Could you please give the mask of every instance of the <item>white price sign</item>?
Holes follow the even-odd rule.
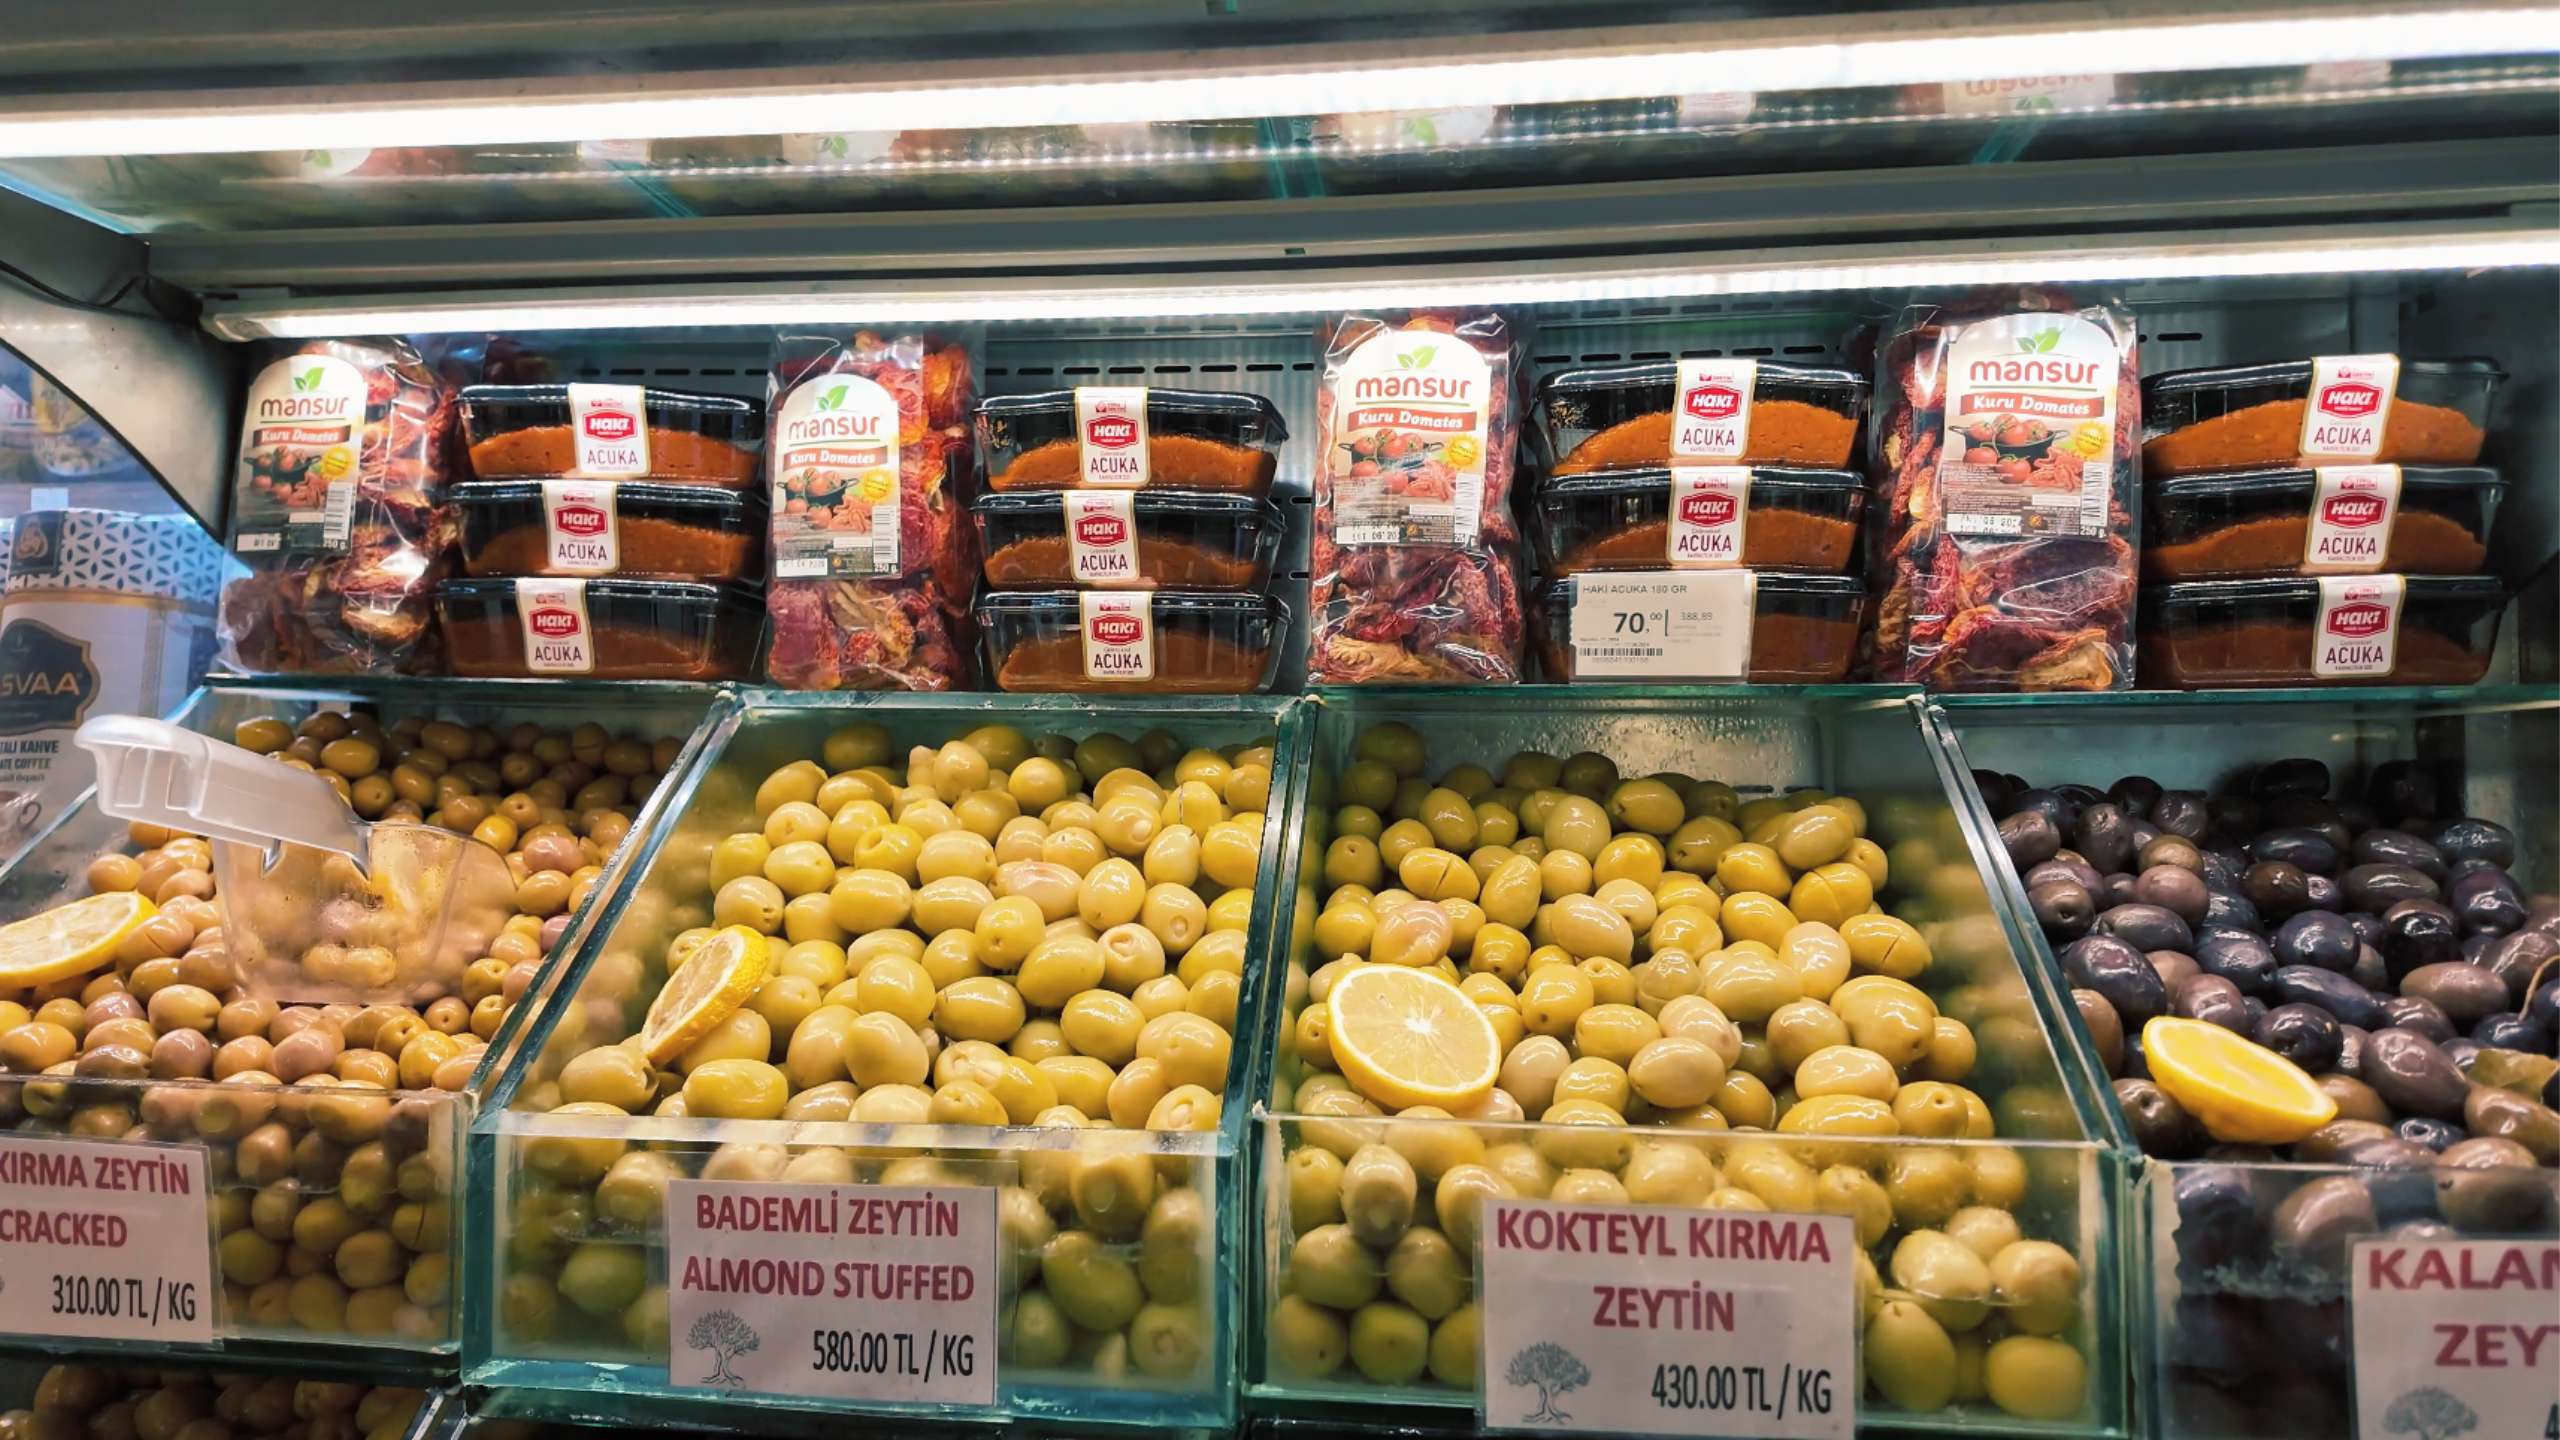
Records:
[[[1855,1229],[1846,1217],[1578,1205],[1499,1199],[1486,1203],[1480,1240],[1483,1289],[1482,1417],[1485,1427],[1594,1433],[1845,1440],[1854,1434],[1857,1391]]]
[[[1717,571],[1586,573],[1575,576],[1570,622],[1576,680],[1621,679],[1729,681],[1748,678],[1758,577],[1751,570],[1730,569]]]
[[[2361,1440],[2406,1440],[2410,1436],[2540,1437],[2560,1434],[2560,1240],[2388,1240],[2359,1241],[2352,1249],[2352,1304],[2357,1432]]]
[[[215,1341],[208,1167],[203,1147],[0,1135],[0,1334],[141,1341],[161,1345],[209,1345]]]
[[[863,1401],[988,1405],[996,1398],[998,1283],[996,1189],[982,1186],[911,1188],[812,1184],[679,1181],[668,1186],[666,1219],[670,1300],[670,1381],[680,1385]]]

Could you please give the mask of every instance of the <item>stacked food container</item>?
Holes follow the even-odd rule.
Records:
[[[579,676],[613,679],[734,680],[752,675],[763,618],[765,503],[759,485],[765,424],[762,404],[732,397],[637,386],[574,384],[468,386],[459,398],[474,480],[457,487],[463,574],[438,586],[435,601],[455,674],[467,676]]]
[[[2146,532],[2142,657],[2146,684],[2184,689],[2322,684],[2472,684],[2485,675],[2507,593],[2497,579],[2483,575],[2492,522],[2507,485],[2497,471],[2477,467],[2503,371],[2485,359],[2415,360],[2385,354],[2323,357],[2277,364],[2165,373],[2144,383]]]
[[[1845,680],[1857,651],[1866,591],[1851,571],[1867,491],[1851,465],[1870,386],[1849,371],[1743,359],[1711,358],[1555,372],[1537,384],[1529,429],[1537,471],[1526,500],[1544,574],[1529,607],[1546,678],[1559,681],[1683,680],[1821,683]]]
[[[1258,395],[1135,387],[1080,388],[987,400],[976,411],[987,482],[972,507],[986,560],[976,615],[984,634],[989,685],[999,690],[1239,694],[1267,689],[1278,669],[1287,609],[1269,590],[1285,520],[1270,494],[1286,429],[1272,402]]]

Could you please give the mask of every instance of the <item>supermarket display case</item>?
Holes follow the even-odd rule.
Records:
[[[464,1378],[510,1414],[620,1424],[647,1413],[720,1429],[745,1424],[728,1392],[674,1369],[663,1328],[653,1337],[644,1312],[666,1305],[668,1253],[658,1214],[587,1198],[613,1161],[636,1148],[668,1157],[668,1178],[810,1180],[850,1162],[849,1178],[865,1183],[998,1186],[1004,1197],[1005,1316],[1012,1317],[1033,1280],[1057,1263],[1041,1236],[1083,1241],[1125,1275],[1143,1245],[1137,1229],[1056,1207],[1077,1170],[1152,1165],[1163,1193],[1192,1195],[1168,1244],[1186,1279],[1146,1308],[1187,1327],[1162,1356],[1133,1357],[1134,1337],[1098,1333],[1032,1364],[1014,1363],[1022,1339],[1007,1320],[991,1405],[964,1413],[947,1406],[845,1403],[805,1395],[758,1393],[757,1407],[931,1420],[1114,1420],[1217,1428],[1233,1423],[1243,1322],[1239,1254],[1251,1221],[1244,1177],[1250,1101],[1268,1082],[1266,1053],[1249,1039],[1268,1029],[1277,966],[1267,949],[1290,900],[1285,877],[1301,820],[1309,704],[1293,698],[1090,700],[1080,697],[815,697],[753,691],[724,700],[703,733],[703,757],[666,796],[666,820],[622,858],[609,894],[472,1130],[472,1175],[495,1205],[466,1219],[466,1271],[481,1298],[464,1309]],[[631,1036],[666,981],[670,941],[709,918],[713,841],[755,825],[758,785],[780,765],[819,754],[827,735],[853,723],[885,726],[891,749],[938,744],[985,726],[1011,726],[1028,735],[1163,731],[1185,746],[1271,744],[1273,760],[1242,945],[1232,1054],[1214,1128],[1061,1130],[1047,1124],[891,1123],[849,1117],[758,1120],[562,1111],[562,1079],[573,1059]],[[629,1270],[627,1291],[591,1283],[605,1269]]]

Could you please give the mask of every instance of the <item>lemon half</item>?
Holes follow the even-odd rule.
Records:
[[[1469,1108],[1493,1090],[1502,1054],[1493,1026],[1471,998],[1436,972],[1394,965],[1362,964],[1337,979],[1327,991],[1330,1049],[1344,1076],[1366,1097],[1393,1110],[1429,1104],[1455,1112]]]
[[[2278,1145],[2298,1141],[2335,1119],[2338,1105],[2305,1071],[2279,1055],[2225,1028],[2201,1021],[2163,1016],[2148,1021],[2142,1031],[2143,1052],[2154,1080],[2219,1142]]]
[[[640,1048],[653,1065],[667,1066],[710,1033],[751,998],[766,979],[770,964],[767,938],[748,927],[733,925],[724,929],[696,949],[670,977],[650,1007],[640,1035]]]
[[[111,962],[121,941],[158,913],[153,903],[135,891],[98,893],[0,927],[0,989],[32,988],[84,975]]]

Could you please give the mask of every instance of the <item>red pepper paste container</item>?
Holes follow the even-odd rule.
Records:
[[[538,478],[651,479],[739,488],[758,481],[766,413],[763,403],[729,396],[625,385],[574,383],[512,386],[482,385],[463,388],[459,400],[473,473],[481,479]]]
[[[1266,587],[1286,525],[1278,505],[1240,495],[1192,492],[1084,490],[983,493],[970,506],[980,534],[986,584],[997,589],[1075,587],[1257,590]]]
[[[761,580],[767,519],[764,491],[641,482],[546,480],[542,481],[476,481],[455,488],[454,497],[461,518],[463,569],[470,576],[648,576],[712,581]]]
[[[1677,459],[1713,463],[1835,468],[1851,463],[1870,387],[1868,380],[1845,370],[1744,359],[1692,360],[1558,371],[1541,380],[1534,395],[1529,432],[1537,461],[1552,475],[1661,467]]]
[[[2275,578],[2197,582],[2152,587],[2146,595],[2138,653],[2144,682],[2158,688],[2197,689],[2329,685],[2469,685],[2486,676],[2507,594],[2497,578],[2376,575]]]
[[[2467,466],[2479,459],[2496,393],[2508,376],[2494,361],[2477,357],[2425,360],[2371,355],[2323,357],[2272,364],[2165,372],[2142,383],[2143,473],[2146,481],[2203,471],[2298,466],[2314,455],[2327,464],[2366,463]]]
[[[765,618],[762,593],[758,586],[626,579],[522,578],[445,580],[436,596],[455,675],[475,677],[534,677],[708,681],[742,679],[753,671]]]
[[[988,489],[999,492],[1091,488],[1203,490],[1263,497],[1270,490],[1287,430],[1276,407],[1260,395],[1133,386],[1087,386],[1074,389],[986,399],[976,409],[976,423]]]
[[[1853,562],[1866,498],[1865,480],[1857,472],[1773,467],[1681,467],[1552,476],[1537,483],[1531,499],[1542,563],[1551,576],[1591,570],[1645,570],[1701,564],[1844,573]]]
[[[2403,573],[2459,575],[2478,573],[2485,565],[2492,522],[2507,486],[2496,471],[2487,469],[2357,466],[2199,474],[2158,479],[2145,485],[2144,575],[2158,582],[2308,573]]]
[[[974,611],[984,635],[989,676],[998,690],[1021,692],[1109,692],[1185,694],[1244,694],[1267,690],[1274,678],[1288,615],[1280,601],[1265,595],[1235,591],[983,591]]]

